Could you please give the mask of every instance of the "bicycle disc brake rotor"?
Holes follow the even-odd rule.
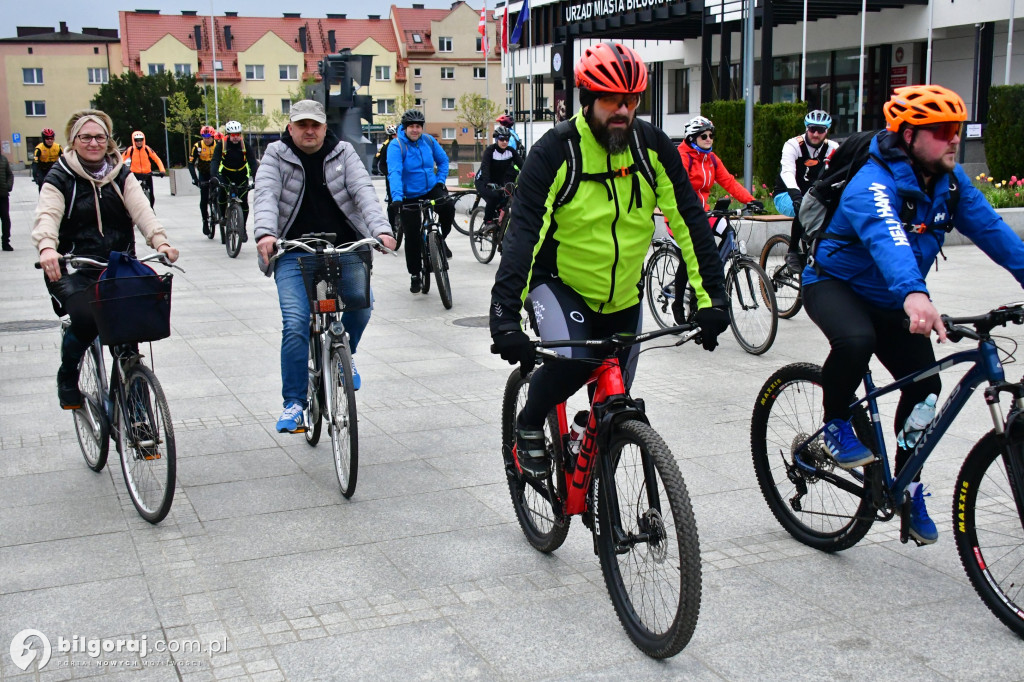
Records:
[[[825,471],[830,471],[834,469],[835,463],[825,446],[822,438],[816,439],[801,449],[801,445],[808,441],[809,434],[799,433],[793,438],[791,449],[794,461],[798,458],[804,465]],[[794,467],[801,473],[804,480],[810,483],[817,482],[817,477],[809,473],[802,467]]]
[[[650,554],[656,563],[664,563],[667,557],[668,547],[667,537],[664,520],[659,510],[650,507],[644,514],[640,526],[648,535],[648,539],[647,544],[649,548]]]

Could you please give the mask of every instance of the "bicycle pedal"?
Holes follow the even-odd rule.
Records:
[[[150,454],[143,454],[142,459],[149,461],[158,460],[162,458],[162,455],[159,453],[154,453]]]
[[[904,491],[903,501],[900,506],[900,528],[899,539],[902,544],[906,544],[911,537],[909,532],[911,505],[910,495]],[[915,539],[919,546],[922,544]]]
[[[79,404],[80,405],[61,405],[61,408],[65,410],[73,410],[82,409],[83,405]]]

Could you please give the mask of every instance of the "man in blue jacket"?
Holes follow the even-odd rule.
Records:
[[[814,262],[803,270],[804,302],[809,316],[827,336],[832,349],[824,364],[822,387],[826,445],[838,465],[848,469],[874,462],[876,456],[859,441],[850,426],[850,403],[874,353],[894,378],[902,377],[935,362],[929,334],[935,330],[941,343],[947,339],[939,312],[930,300],[925,278],[948,232],[955,227],[1024,285],[1024,244],[992,208],[956,161],[962,126],[968,115],[963,101],[956,93],[935,84],[899,88],[883,107],[888,126],[871,141],[871,158],[856,174],[845,189],[836,212],[814,255]],[[910,534],[921,544],[934,543],[938,537],[935,525],[927,515],[919,472],[908,488],[911,498]],[[895,416],[895,432],[899,432],[916,405],[942,388],[937,374],[903,388]],[[900,216],[905,200],[917,204],[911,225],[902,223]],[[894,471],[898,472],[910,456],[906,449],[897,449]]]
[[[387,154],[388,181],[393,202],[411,204],[424,200],[438,199],[447,195],[446,180],[448,175],[449,159],[434,137],[422,131],[425,120],[423,112],[417,109],[410,109],[403,114],[397,136],[388,147]],[[416,206],[410,206],[401,211],[402,228],[405,233],[407,271],[411,274],[410,292],[419,294],[422,284],[420,278],[422,241],[420,233],[421,214]],[[454,205],[449,201],[437,206],[436,210],[442,229],[442,236],[446,238],[451,231],[455,212]],[[452,255],[446,244],[444,249],[448,258]]]

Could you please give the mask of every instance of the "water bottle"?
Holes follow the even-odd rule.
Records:
[[[927,396],[925,400],[915,405],[912,412],[905,422],[903,430],[897,436],[898,445],[907,450],[913,449],[925,428],[929,425],[934,417],[937,395],[933,393]]]
[[[568,452],[571,458],[575,458],[581,448],[583,435],[585,431],[589,417],[589,411],[579,411],[576,415],[570,428],[568,447]]]

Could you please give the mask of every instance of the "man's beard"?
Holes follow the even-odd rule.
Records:
[[[631,122],[628,116],[612,116],[606,123],[600,123],[592,118],[591,127],[596,139],[606,150],[610,154],[616,154],[621,153],[627,150],[629,146],[629,137],[631,133]],[[625,128],[611,130],[607,125],[611,122],[623,122],[627,124]]]
[[[910,146],[910,155],[917,166],[928,176],[937,176],[946,174],[952,172],[955,167],[955,160],[951,162],[946,161],[945,155],[939,158],[929,162],[925,162],[915,155],[913,145]]]

